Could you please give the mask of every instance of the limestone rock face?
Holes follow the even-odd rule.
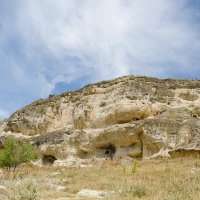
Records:
[[[40,149],[41,155],[41,161],[45,164],[55,164],[59,165],[66,164],[71,165],[78,164],[83,165],[89,162],[95,162],[96,160],[113,159],[117,160],[135,158],[140,159],[160,155],[164,152],[169,156],[174,155],[193,155],[198,156],[200,151],[200,80],[176,80],[168,79],[162,80],[154,78],[127,76],[108,81],[101,82],[92,85],[88,85],[81,89],[73,92],[67,92],[57,96],[53,96],[45,100],[41,99],[19,110],[13,114],[6,120],[0,123],[0,135],[13,134],[23,136],[27,138]]]

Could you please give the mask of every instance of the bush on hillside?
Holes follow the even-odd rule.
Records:
[[[32,145],[28,143],[23,143],[15,138],[11,137],[10,137],[6,139],[5,140],[3,143],[3,147],[4,148],[0,149],[0,167],[4,168],[4,167],[8,169],[10,171],[12,168],[14,172],[16,168],[16,167],[22,163],[26,163],[36,158],[36,152]]]

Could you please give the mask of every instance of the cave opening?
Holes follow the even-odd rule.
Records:
[[[113,145],[108,145],[110,146],[106,147],[105,153],[105,157],[108,158],[113,159],[114,155],[115,155],[116,149]]]
[[[96,149],[96,156],[100,158],[112,159],[110,160],[112,160],[116,152],[116,147],[112,145],[107,145],[109,146],[104,146]]]
[[[53,165],[55,160],[57,160],[55,156],[49,155],[43,155],[42,159],[43,165],[48,166],[49,166]]]

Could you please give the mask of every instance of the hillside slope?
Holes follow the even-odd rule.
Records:
[[[109,81],[102,82],[86,86],[79,90],[72,92],[67,92],[57,96],[53,96],[44,100],[39,100],[19,110],[13,114],[6,120],[0,123],[0,134],[3,135],[13,134],[17,136],[26,137],[40,149],[41,164],[69,165],[91,163],[97,160],[107,159],[126,160],[147,158],[158,155],[163,156],[185,156],[189,155],[196,156],[200,155],[200,80],[179,80],[167,79],[163,80],[154,78],[130,76],[125,76]]]

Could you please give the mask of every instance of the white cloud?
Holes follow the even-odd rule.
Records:
[[[61,60],[67,57],[80,59],[82,64],[81,69],[76,69],[76,63],[71,63],[65,66],[54,66],[52,69],[58,78],[64,73],[73,78],[88,74],[94,76],[94,79],[105,79],[131,73],[144,74],[162,76],[165,70],[161,64],[156,73],[147,69],[155,65],[169,62],[174,63],[178,66],[186,67],[190,64],[191,58],[187,53],[200,51],[200,46],[198,33],[191,24],[188,9],[184,7],[185,1],[159,0],[139,0],[126,1],[122,0],[99,0],[95,1],[91,0],[82,1],[62,0],[58,1],[34,0],[30,0],[20,4],[16,14],[18,22],[16,26],[20,35],[24,39],[27,52],[31,52],[31,56],[37,56],[39,53],[31,48],[40,48],[47,52],[50,56],[52,55]],[[69,74],[68,71],[74,71]],[[48,69],[48,66],[43,67]]]
[[[0,120],[2,119],[6,119],[4,118],[8,117],[9,113],[8,111],[1,109],[0,110]]]
[[[200,48],[199,27],[193,20],[194,14],[192,9],[187,6],[188,1],[184,0],[97,0],[61,0],[57,1],[53,0],[34,0],[24,1],[18,0],[16,4],[12,4],[13,8],[10,15],[4,14],[1,18],[1,24],[2,30],[0,34],[0,59],[4,60],[4,64],[0,68],[4,68],[4,74],[10,74],[5,80],[0,80],[1,85],[6,85],[11,91],[15,91],[27,97],[31,96],[35,98],[39,97],[43,97],[52,92],[56,84],[61,81],[68,83],[81,77],[88,76],[90,81],[94,81],[111,78],[128,74],[138,74],[161,77],[173,76],[177,74],[184,77],[186,72],[187,74],[200,73],[198,68]],[[4,50],[6,46],[10,50],[14,49],[16,53],[12,55]],[[9,47],[12,40],[21,44],[15,49],[16,45]],[[0,91],[4,90],[3,86],[0,86]],[[9,5],[7,8],[11,9]]]

